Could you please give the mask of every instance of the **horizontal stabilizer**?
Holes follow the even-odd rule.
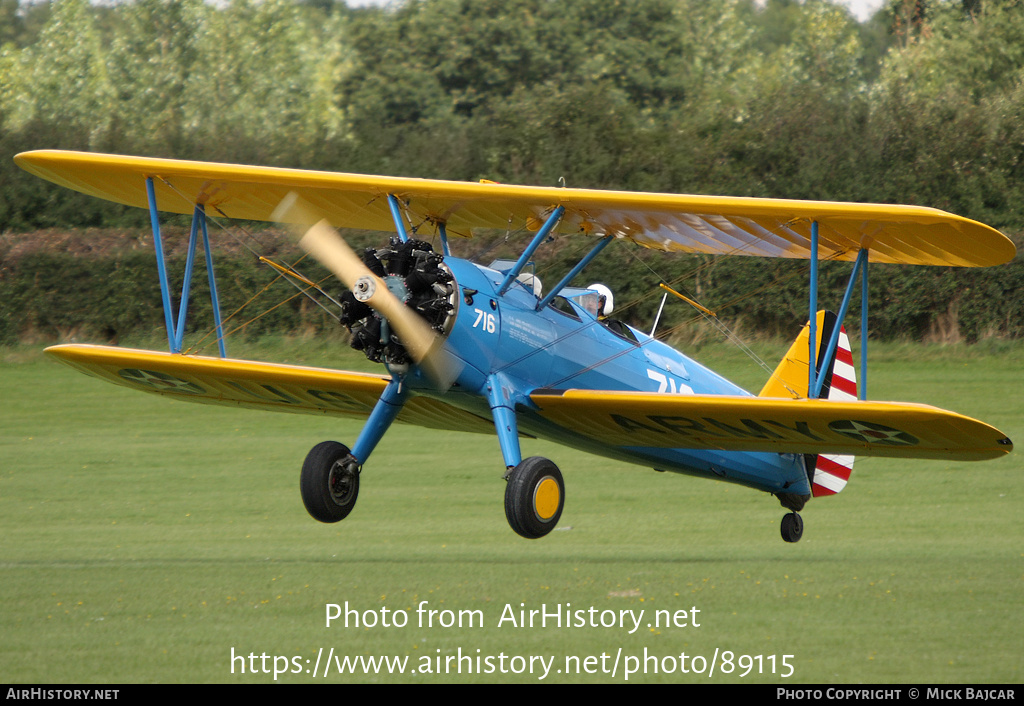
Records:
[[[603,445],[618,447],[717,449],[731,451],[751,451],[962,460],[981,460],[999,457],[1012,451],[1012,443],[1002,432],[980,421],[931,406],[897,402],[810,400],[731,396],[700,396],[608,391],[565,390],[539,390],[530,395],[541,417]]]

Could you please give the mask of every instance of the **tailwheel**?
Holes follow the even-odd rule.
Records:
[[[352,457],[349,448],[337,442],[325,441],[314,447],[307,456],[303,464],[300,477],[300,489],[303,502],[310,515],[319,522],[330,523],[337,522],[347,517],[354,507],[358,496],[360,468],[357,461]]]
[[[791,543],[797,542],[801,539],[803,532],[803,521],[800,515],[795,512],[791,512],[783,517],[781,524],[781,535],[784,541]]]
[[[555,528],[563,509],[565,492],[562,474],[554,463],[544,457],[530,457],[518,464],[508,475],[505,496],[505,513],[510,526],[516,533],[525,538],[532,539],[543,537]]]

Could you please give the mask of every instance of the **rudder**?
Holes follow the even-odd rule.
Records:
[[[837,323],[835,313],[820,310],[817,315],[815,368],[818,377],[825,375],[819,398],[837,401],[852,401],[857,399],[856,375],[849,340],[844,328],[841,326],[835,355],[825,362],[825,349]],[[787,397],[796,399],[808,397],[809,339],[810,325],[806,324],[760,393],[760,397]],[[836,494],[844,488],[852,473],[854,457],[843,455],[805,454],[805,462],[814,497]]]

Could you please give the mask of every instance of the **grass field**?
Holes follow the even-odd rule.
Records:
[[[752,490],[627,466],[539,442],[524,441],[524,455],[548,455],[564,470],[568,500],[558,530],[538,542],[517,538],[504,521],[500,452],[495,438],[394,427],[365,468],[358,508],[340,525],[321,525],[308,518],[298,494],[298,469],[309,447],[324,439],[355,440],[358,423],[176,403],[103,384],[22,349],[6,352],[0,376],[0,682],[273,682],[275,665],[283,683],[338,682],[623,682],[627,667],[644,669],[628,681],[816,683],[1015,683],[1024,676],[1024,477],[1020,451],[997,461],[974,464],[860,459],[846,492],[808,505],[804,540],[793,546],[780,541],[777,525],[784,512],[775,499]],[[964,348],[877,347],[873,352],[869,397],[927,402],[983,419],[1024,441],[1024,346]],[[621,627],[515,626],[501,616],[543,607],[607,620],[644,611],[639,628]],[[330,649],[335,655],[407,658],[405,674],[324,672]],[[728,348],[701,350],[700,359],[756,390],[764,373]],[[377,626],[326,624],[327,605],[346,603]],[[324,363],[334,351],[277,345],[265,355]],[[691,609],[683,626],[654,626],[655,610],[679,618]],[[420,625],[417,607],[422,604],[433,613],[433,625]],[[382,627],[384,608],[391,621],[409,620],[404,626]]]

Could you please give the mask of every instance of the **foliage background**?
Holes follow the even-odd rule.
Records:
[[[146,214],[62,190],[19,171],[10,158],[25,149],[57,148],[426,177],[627,189],[930,205],[988,223],[1017,239],[1024,226],[1024,3],[1020,0],[893,0],[864,24],[830,1],[676,0],[410,0],[381,7],[351,8],[340,2],[148,0],[98,5],[79,0],[28,3],[0,0],[0,342],[66,336],[74,319],[79,333],[112,337],[159,327],[160,314],[139,303],[154,277],[135,255]],[[729,321],[755,332],[790,334],[806,314],[798,264],[737,258],[671,258],[623,251],[601,258],[586,275],[607,280],[636,304],[621,315],[646,329],[655,314],[657,280],[673,281]],[[872,336],[956,341],[1021,336],[1023,263],[979,272],[928,268],[873,268]],[[43,229],[98,229],[92,256],[27,247]],[[323,325],[319,318],[303,318],[296,302],[264,325],[288,329]],[[544,255],[558,276],[576,251],[563,242]],[[229,248],[221,257],[230,272],[256,268],[253,259]],[[845,267],[828,265],[824,277],[839,287]],[[490,258],[503,245],[465,246]],[[690,312],[673,311],[667,325],[685,324]]]

